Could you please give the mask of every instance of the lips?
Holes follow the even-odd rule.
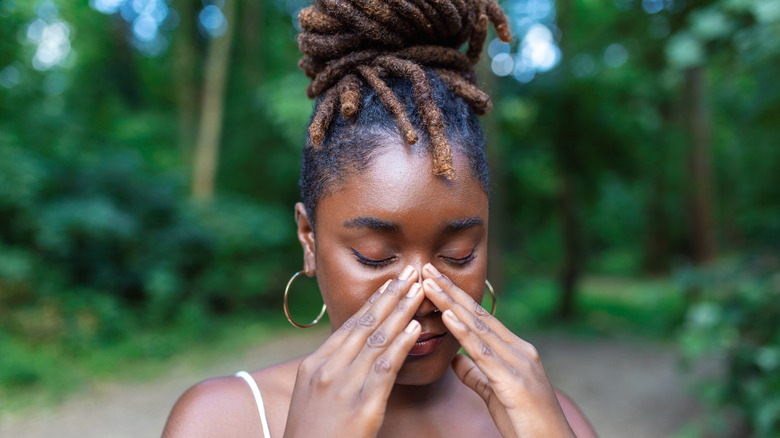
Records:
[[[437,350],[443,339],[446,333],[437,334],[431,333],[422,333],[410,351],[408,356],[421,356],[430,354]]]

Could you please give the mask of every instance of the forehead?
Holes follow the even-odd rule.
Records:
[[[467,217],[480,216],[487,222],[488,196],[470,172],[468,159],[455,151],[453,158],[456,175],[455,180],[448,180],[441,176],[434,175],[431,156],[426,152],[417,152],[405,145],[400,144],[378,149],[367,167],[359,171],[349,172],[337,190],[321,200],[317,214],[318,226],[340,226],[344,221],[359,217],[376,217],[407,225],[421,220],[442,222]]]

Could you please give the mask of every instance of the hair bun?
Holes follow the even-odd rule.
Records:
[[[494,0],[315,0],[315,4],[302,10],[297,17],[302,30],[298,38],[299,47],[304,55],[298,64],[313,81],[307,88],[309,98],[322,97],[309,129],[311,142],[316,146],[320,143],[339,104],[343,116],[352,117],[357,113],[361,84],[366,83],[374,88],[384,104],[394,115],[404,138],[410,144],[418,139],[397,98],[381,79],[388,76],[409,78],[414,86],[416,102],[429,133],[433,148],[436,173],[453,179],[451,152],[445,136],[441,114],[430,98],[430,87],[423,67],[431,68],[480,115],[489,111],[492,105],[488,96],[475,86],[474,66],[479,59],[487,32],[488,20],[493,23],[500,39],[508,43],[512,39],[504,13]],[[467,42],[469,47],[464,54],[459,48]]]

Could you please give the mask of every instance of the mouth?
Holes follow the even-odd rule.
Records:
[[[408,355],[411,356],[422,356],[430,354],[437,350],[443,339],[446,332],[441,334],[427,333],[422,333],[418,338]]]

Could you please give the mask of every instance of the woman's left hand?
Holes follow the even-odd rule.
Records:
[[[454,284],[428,263],[423,270],[425,278],[423,285],[426,296],[443,312],[443,322],[472,358],[458,354],[453,361],[453,369],[462,382],[483,398],[495,423],[503,437],[575,437],[568,423],[551,384],[543,368],[537,351],[532,345],[516,336],[469,295]]]

